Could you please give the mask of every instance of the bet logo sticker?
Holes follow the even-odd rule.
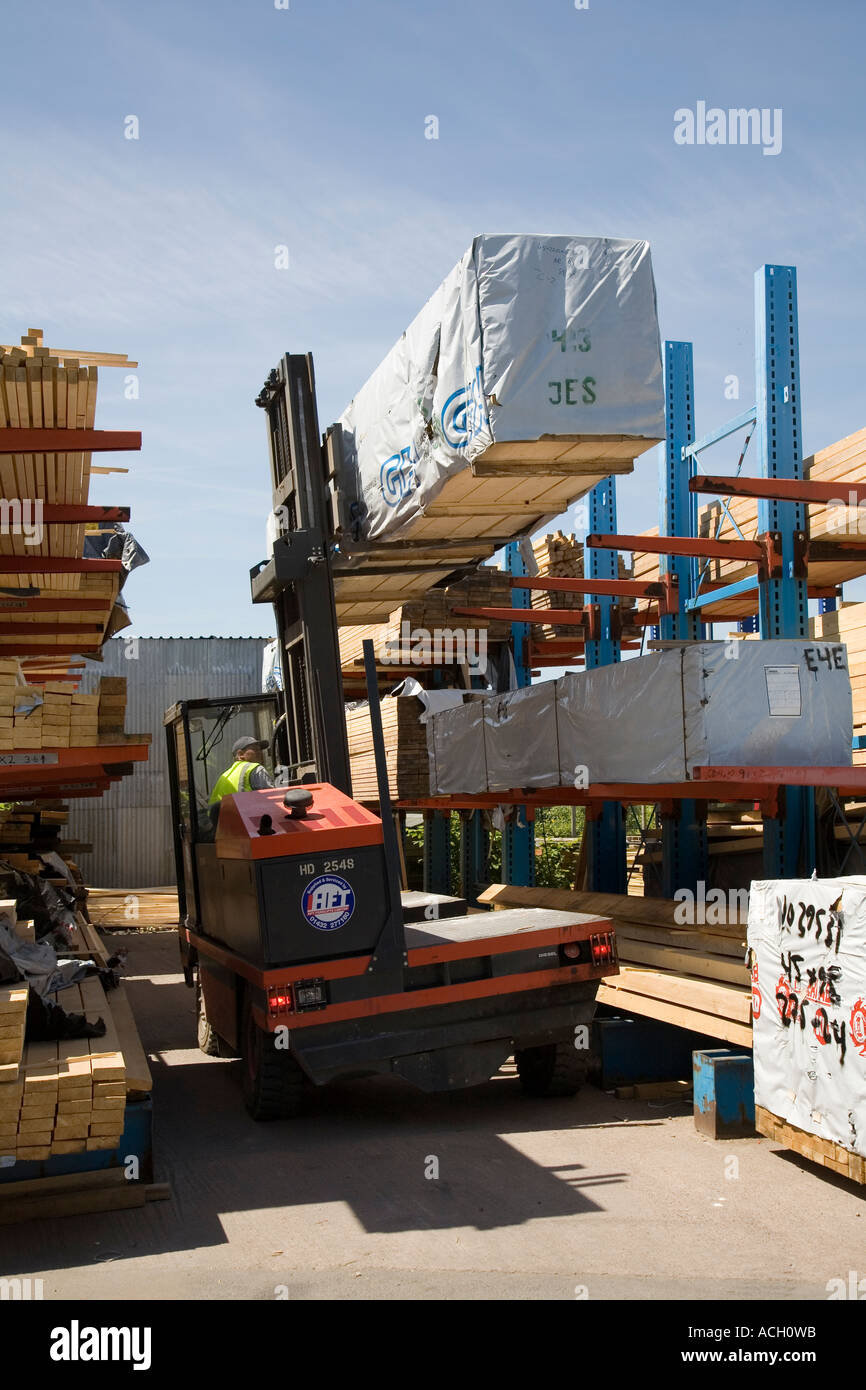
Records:
[[[318,876],[307,884],[302,892],[301,907],[304,918],[315,929],[321,931],[334,931],[346,925],[355,910],[355,894],[350,884],[343,878],[328,874]]]

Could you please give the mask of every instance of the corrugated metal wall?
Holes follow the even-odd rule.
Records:
[[[93,852],[79,858],[86,881],[93,886],[143,888],[174,884],[175,878],[163,720],[164,711],[179,699],[230,696],[255,693],[261,688],[263,650],[268,638],[139,638],[135,648],[122,638],[111,639],[104,647],[104,663],[89,670],[81,689],[97,690],[99,675],[127,677],[128,685],[126,733],[151,733],[150,759],[98,799],[71,799],[68,838],[93,843]]]

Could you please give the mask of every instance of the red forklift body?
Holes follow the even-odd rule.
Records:
[[[306,856],[354,850],[364,846],[383,845],[381,819],[334,787],[325,783],[307,784],[303,789],[312,794],[313,802],[302,817],[294,815],[283,806],[283,788],[229,795],[222,799],[216,837],[217,857],[221,859],[265,860],[291,856]],[[269,817],[262,828],[262,816]]]

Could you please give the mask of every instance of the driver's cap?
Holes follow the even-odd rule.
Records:
[[[267,745],[266,741],[260,740],[251,735],[236,740],[232,747],[232,753],[236,756],[251,747],[258,749],[265,749]]]

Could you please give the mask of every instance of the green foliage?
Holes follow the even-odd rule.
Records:
[[[577,873],[580,846],[585,824],[585,813],[582,807],[575,808],[576,835],[572,835],[572,809],[567,806],[538,809],[535,821],[536,858],[535,862],[536,884],[543,887],[573,888]],[[423,825],[406,827],[404,843],[409,888],[421,888],[423,881]],[[452,891],[456,895],[460,890],[460,818],[457,814],[450,816],[450,864]],[[502,869],[502,838],[499,832],[491,830],[488,837],[489,850],[486,875],[486,880],[491,883],[500,882]],[[642,824],[648,820],[653,807],[627,807],[626,828],[628,835],[639,835]]]

